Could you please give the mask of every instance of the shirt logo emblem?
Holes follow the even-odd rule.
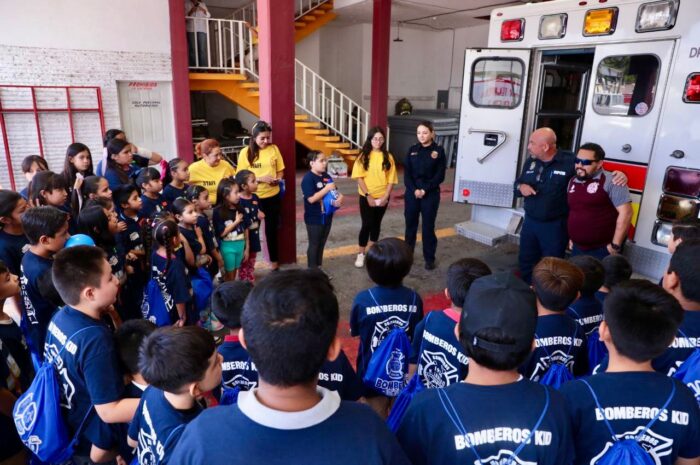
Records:
[[[439,152],[433,151],[431,153],[431,158],[433,159],[437,159],[439,154],[437,153]]]
[[[554,169],[553,174],[564,176],[566,176],[566,172],[565,171],[555,170]]]
[[[323,183],[319,181],[316,186],[316,187],[320,189],[323,188]]]
[[[587,192],[590,194],[594,194],[597,192],[599,185],[599,183],[595,182],[597,183],[592,183],[587,186]]]
[[[529,170],[534,170],[535,166],[536,166],[536,162],[534,161],[533,161],[530,163]]]

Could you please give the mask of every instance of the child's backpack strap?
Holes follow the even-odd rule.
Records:
[[[672,388],[669,396],[657,413],[639,433],[635,437],[635,441],[639,442],[639,441],[647,432],[658,419],[663,412],[668,407],[674,396],[676,391],[675,381],[671,380]],[[618,439],[604,412],[604,410],[599,401],[591,385],[585,380],[581,380],[586,386],[590,392],[598,409],[601,413],[604,421],[611,435],[613,442],[617,442]]]
[[[576,318],[581,318],[578,312],[571,306],[569,306],[568,309],[570,311],[574,314]]]
[[[570,344],[566,355],[569,356],[575,345],[575,342],[576,336],[578,333],[578,328],[579,326],[577,322],[574,322],[575,324],[574,332],[572,336],[572,339],[571,344]]]
[[[467,436],[467,432],[456,410],[444,388],[437,388],[438,395],[445,412],[459,432],[466,440]],[[545,394],[545,402],[541,413],[536,423],[527,436],[518,446],[512,454],[503,465],[511,465],[521,451],[530,441],[533,436],[539,428],[545,417],[549,407],[550,399],[549,389],[543,386]],[[476,449],[469,441],[466,441],[468,445],[476,457],[479,462],[483,462]]]
[[[376,306],[380,306],[380,305],[372,292],[371,288],[370,290],[369,288],[368,291],[369,294]]]

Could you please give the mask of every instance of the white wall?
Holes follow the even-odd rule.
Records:
[[[168,0],[121,0],[117,1],[95,0],[24,0],[22,1],[3,1],[0,17],[0,44],[7,45],[69,49],[141,52],[170,53],[169,19]]]

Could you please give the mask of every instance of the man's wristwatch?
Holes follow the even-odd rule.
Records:
[[[612,242],[611,241],[610,246],[614,251],[619,252],[622,250],[622,246],[616,244]]]

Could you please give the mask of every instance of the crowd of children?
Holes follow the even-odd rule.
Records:
[[[425,309],[420,294],[402,283],[413,267],[413,248],[400,238],[381,239],[369,247],[363,260],[374,286],[357,293],[349,310],[350,335],[358,338],[357,367],[352,366],[338,339],[339,303],[321,263],[334,212],[344,201],[326,171],[327,157],[315,151],[308,155],[310,170],[301,182],[309,240],[308,269],[272,272],[254,285],[255,255],[261,251],[260,225],[279,200],[277,151],[260,147],[269,168],[264,199],[259,197],[256,173],[241,166],[235,176],[223,176],[214,189],[189,183],[188,162],[173,158],[164,173],[150,167],[131,169],[134,149],[121,137],[106,142],[105,178],[93,174],[90,152],[82,143],[69,146],[63,174],[52,173],[41,158],[27,158],[25,173],[32,179],[25,194],[0,189],[0,303],[11,315],[0,314],[0,464],[24,464],[57,439],[34,431],[42,408],[32,396],[49,367],[56,375],[63,423],[68,431],[73,463],[203,464],[288,463],[379,464],[574,464],[637,463],[620,459],[622,453],[647,457],[643,463],[699,465],[700,453],[700,222],[691,219],[674,224],[669,267],[659,285],[631,278],[632,269],[623,256],[542,259],[534,269],[530,287],[511,273],[493,273],[485,263],[473,258],[461,258],[448,267],[444,292],[451,305],[444,309]],[[212,334],[225,329],[223,341]]]

